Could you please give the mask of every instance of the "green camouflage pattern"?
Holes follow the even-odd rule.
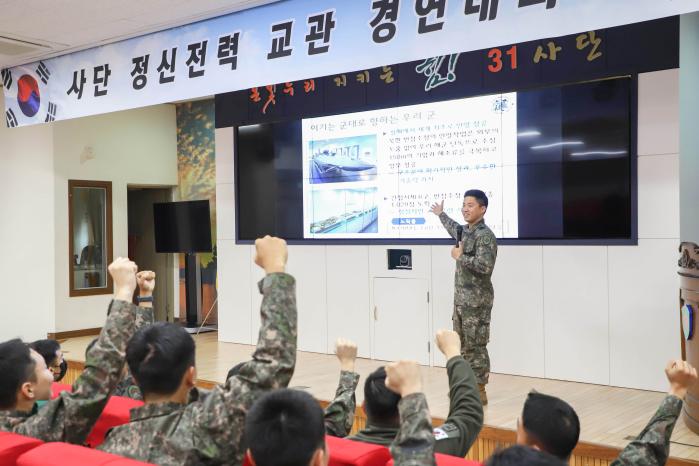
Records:
[[[497,255],[497,239],[485,222],[481,222],[463,229],[462,238],[463,253],[456,262],[454,300],[453,329],[460,335],[462,355],[471,366],[480,385],[488,384],[490,369],[490,362],[487,346],[490,336],[490,325],[494,294],[491,278]],[[457,231],[460,225],[443,212],[439,216],[444,227],[453,238],[457,238]]]
[[[488,383],[490,370],[490,360],[487,346],[490,336],[491,307],[475,308],[464,306],[455,305],[452,318],[453,322],[453,330],[459,334],[461,345],[461,353],[463,357],[470,365],[476,377],[477,383],[483,385]]]
[[[668,461],[671,435],[682,408],[682,400],[673,395],[669,395],[664,398],[656,412],[644,429],[620,454],[609,466],[662,466]]]
[[[483,221],[463,229],[462,239],[463,255],[456,261],[454,305],[478,308],[493,307],[494,292],[491,278],[497,255],[497,243],[495,235],[485,223]],[[439,217],[444,227],[453,238],[457,238],[457,230],[460,225],[443,212]]]
[[[389,448],[396,466],[418,466],[435,465],[434,451],[435,441],[432,428],[431,418],[424,393],[415,393],[402,398],[398,405],[400,417],[400,429],[394,441]]]
[[[108,452],[160,465],[241,465],[244,457],[243,430],[246,414],[253,403],[267,391],[286,387],[293,373],[296,359],[297,333],[297,316],[295,282],[292,276],[282,273],[275,273],[267,276],[258,284],[263,297],[261,308],[261,325],[257,346],[251,360],[244,364],[238,375],[232,377],[223,385],[217,386],[210,391],[193,389],[188,404],[166,403],[148,404],[143,407],[132,410],[130,424],[113,428],[99,449]]]
[[[86,355],[85,368],[72,387],[72,393],[63,392],[56,398],[47,402],[39,409],[32,412],[8,411],[0,411],[0,431],[6,431],[37,438],[46,442],[66,442],[76,444],[83,444],[106,404],[108,399],[121,377],[127,342],[137,330],[153,322],[153,314],[151,309],[138,307],[126,301],[114,300],[110,304],[107,320],[96,342]]]
[[[356,402],[355,391],[360,377],[358,373],[347,371],[341,371],[340,379],[334,399],[326,408],[324,412],[324,418],[326,434],[338,437],[346,437],[351,431],[353,424],[356,407]]]
[[[125,370],[125,374],[119,382],[113,393],[114,396],[120,396],[130,398],[136,400],[143,401],[143,397],[141,391],[132,375],[126,366]]]

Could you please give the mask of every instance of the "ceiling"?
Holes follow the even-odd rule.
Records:
[[[6,68],[126,39],[274,2],[279,0],[0,0],[0,68]]]

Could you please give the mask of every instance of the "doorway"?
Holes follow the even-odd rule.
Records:
[[[168,254],[156,253],[153,214],[153,203],[170,202],[173,198],[173,187],[143,187],[129,186],[127,194],[128,198],[128,246],[129,258],[138,264],[139,270],[153,270],[156,274],[156,286],[154,292],[154,315],[156,321],[174,322],[174,284],[173,280],[175,265],[174,254]]]

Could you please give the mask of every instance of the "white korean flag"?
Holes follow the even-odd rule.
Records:
[[[21,125],[29,125],[54,121],[58,110],[56,104],[50,101],[49,83],[51,78],[51,71],[42,61],[31,65],[16,67],[12,69],[3,69],[0,78],[5,89],[5,121],[7,126],[11,128]]]

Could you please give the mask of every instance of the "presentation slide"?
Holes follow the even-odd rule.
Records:
[[[437,217],[429,211],[431,204],[444,200],[445,212],[459,223],[464,223],[461,211],[464,192],[468,189],[481,189],[488,195],[489,203],[485,221],[498,238],[518,238],[517,161],[517,93],[508,93],[441,102],[307,119],[302,120],[303,168],[303,202],[304,238],[335,239],[403,238],[418,239],[445,238],[449,236]]]

